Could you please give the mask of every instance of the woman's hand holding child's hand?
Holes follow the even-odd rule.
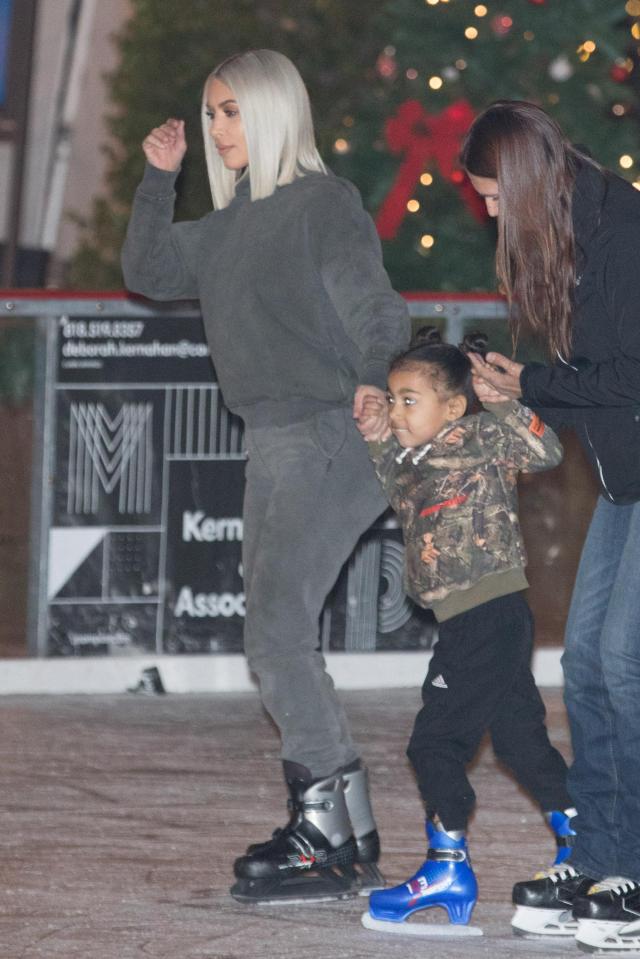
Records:
[[[379,442],[388,438],[391,434],[388,419],[388,406],[386,394],[377,387],[361,385],[357,388],[354,400],[353,414],[358,430],[367,442]]]

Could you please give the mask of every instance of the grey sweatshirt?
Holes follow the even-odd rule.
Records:
[[[373,222],[363,208],[357,190],[349,182],[331,175],[309,174],[279,188],[269,197],[251,202],[248,179],[240,182],[231,205],[194,221],[173,223],[175,176],[147,165],[143,180],[137,189],[122,258],[124,279],[129,290],[158,300],[199,299],[207,337],[226,405],[251,425],[280,425],[305,419],[319,410],[349,405],[359,382],[385,388],[389,358],[406,347],[409,335],[408,311],[404,300],[392,289],[382,263],[380,246]]]

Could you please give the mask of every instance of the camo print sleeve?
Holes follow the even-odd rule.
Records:
[[[514,401],[500,404],[487,404],[485,408],[499,420],[503,428],[501,437],[496,446],[494,454],[496,462],[503,462],[523,472],[534,472],[550,469],[558,465],[562,460],[563,452],[559,439],[553,430],[541,420],[539,416],[525,406]]]
[[[388,498],[392,501],[393,494],[395,490],[397,474],[399,470],[396,458],[400,450],[395,438],[391,437],[385,441],[368,443],[368,451],[378,477]]]

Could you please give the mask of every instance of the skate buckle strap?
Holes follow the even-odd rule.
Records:
[[[287,864],[296,866],[307,869],[311,869],[315,865],[322,865],[327,859],[326,851],[314,849],[312,845],[303,836],[295,833],[289,836],[289,842],[291,847],[296,851],[287,857]]]
[[[427,860],[432,861],[455,862],[463,862],[466,858],[465,852],[461,850],[443,849],[439,849],[429,848],[427,852]]]
[[[301,807],[304,812],[323,811],[329,811],[333,810],[335,805],[332,800],[306,800],[302,802]]]
[[[287,808],[289,812],[310,811],[331,811],[334,807],[334,802],[331,800],[304,800],[294,803],[291,799],[287,799]]]
[[[293,800],[290,796],[287,800],[287,808],[289,812],[296,812],[302,809],[332,809],[334,805],[333,800],[309,800],[302,798]]]
[[[575,844],[575,835],[568,835],[564,836],[558,835],[556,837],[556,845],[558,848],[573,847]]]

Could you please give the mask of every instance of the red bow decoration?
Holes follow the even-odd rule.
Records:
[[[385,122],[385,137],[391,153],[404,155],[404,159],[393,185],[378,213],[376,224],[379,235],[384,241],[394,239],[405,215],[407,203],[428,162],[434,160],[441,174],[456,186],[473,215],[479,220],[484,220],[486,216],[484,205],[459,167],[458,159],[462,138],[474,119],[473,109],[467,100],[460,99],[437,115],[429,115],[418,100],[407,100],[400,106],[396,115]]]

